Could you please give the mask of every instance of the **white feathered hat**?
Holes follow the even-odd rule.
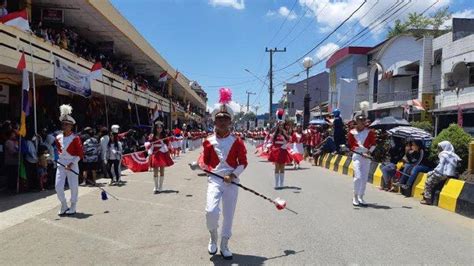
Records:
[[[368,101],[363,101],[359,103],[360,109],[360,111],[355,112],[353,119],[354,121],[358,119],[366,119],[368,115],[369,103]]]
[[[119,133],[120,126],[115,124],[111,126],[111,132],[114,133]]]
[[[71,116],[72,112],[72,108],[71,106],[67,104],[64,104],[59,107],[60,111],[60,115],[59,120],[64,123],[76,124],[76,123],[75,119]]]
[[[219,91],[220,99],[219,97],[219,102],[216,106],[212,113],[212,118],[215,122],[216,117],[228,117],[232,120],[234,116],[234,114],[231,108],[228,104],[232,99],[232,91],[228,88],[221,88]]]

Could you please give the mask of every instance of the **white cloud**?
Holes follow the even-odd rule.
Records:
[[[209,4],[210,4],[215,7],[217,6],[230,7],[239,10],[245,9],[245,4],[244,0],[209,0]]]
[[[322,46],[317,50],[315,54],[317,58],[318,59],[322,59],[330,55],[336,51],[340,48],[340,46],[334,43],[330,42]]]
[[[420,13],[422,12],[435,2],[435,0],[425,1],[414,0],[410,2],[406,1],[388,0],[368,0],[366,4],[359,10],[353,16],[345,25],[352,25],[353,22],[357,26],[366,27],[372,24],[371,31],[373,34],[377,34],[386,27],[385,23],[396,19],[397,18],[403,20],[407,17],[409,13],[415,12]],[[299,0],[299,4],[303,7],[308,7],[314,17],[318,23],[320,28],[319,31],[326,32],[335,28],[360,6],[364,0],[342,0],[338,1],[326,0]],[[396,4],[395,10],[404,6],[401,10],[384,22],[379,22],[389,16],[383,16],[379,18],[385,11],[391,8]],[[448,5],[452,0],[440,0],[429,10],[428,14],[440,8]],[[373,29],[372,26],[380,25]],[[377,18],[377,22],[373,23]]]
[[[452,16],[454,18],[474,18],[474,9],[465,9],[465,10],[458,12],[453,13]],[[452,19],[451,19],[447,21],[440,27],[442,28],[451,27],[452,25]]]
[[[293,11],[289,12],[291,11],[285,6],[281,6],[277,11],[269,10],[266,15],[269,16],[277,16],[285,18],[285,17],[289,20],[293,20],[297,18],[297,16],[295,12]]]

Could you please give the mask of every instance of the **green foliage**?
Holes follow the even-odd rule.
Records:
[[[428,121],[421,121],[419,122],[411,122],[411,124],[412,126],[426,131],[432,134],[434,129],[432,123]]]
[[[426,35],[432,35],[433,37],[437,37],[444,33],[444,30],[448,30],[450,28],[441,28],[444,23],[451,18],[451,13],[448,6],[444,8],[439,10],[430,16],[426,16],[415,12],[413,13],[409,13],[408,18],[405,22],[401,22],[401,21],[397,19],[393,27],[389,27],[389,30],[387,36],[389,38],[402,34],[407,33],[411,33],[414,37],[420,38]]]
[[[440,132],[440,134],[434,139],[431,147],[431,151],[430,155],[432,160],[437,161],[437,154],[438,156],[437,147],[438,143],[446,140],[450,142],[454,147],[456,154],[462,159],[460,173],[461,173],[467,168],[468,158],[468,143],[472,140],[471,136],[467,133],[460,127],[456,124],[451,124],[449,127]]]

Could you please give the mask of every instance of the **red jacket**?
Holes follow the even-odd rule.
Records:
[[[228,155],[226,159],[227,164],[234,169],[238,167],[236,166],[243,165],[245,168],[248,164],[246,154],[246,149],[244,143],[240,138],[236,138],[232,145]],[[205,164],[213,169],[220,163],[218,156],[215,150],[213,145],[206,139],[203,143],[204,152],[203,150],[203,160]]]

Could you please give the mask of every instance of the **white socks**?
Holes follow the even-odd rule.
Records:
[[[164,176],[160,176],[159,179],[159,185],[158,189],[161,193],[162,190],[164,178]]]
[[[284,185],[284,173],[275,173],[275,188],[282,188]]]

